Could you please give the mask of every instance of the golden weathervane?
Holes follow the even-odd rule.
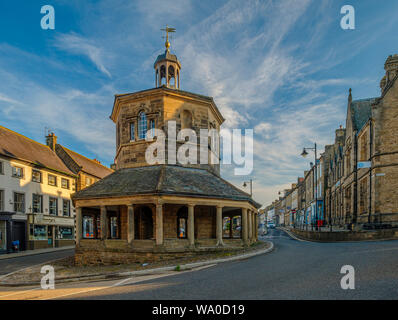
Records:
[[[171,27],[168,27],[166,24],[166,28],[162,29],[161,30],[161,31],[165,31],[166,33],[166,39],[165,46],[167,51],[169,51],[170,44],[169,39],[169,33],[173,33],[176,32],[176,29]]]

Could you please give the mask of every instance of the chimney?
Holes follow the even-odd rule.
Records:
[[[46,137],[46,144],[51,150],[55,151],[55,147],[57,143],[57,136],[55,136],[53,132],[50,132]]]
[[[101,162],[95,158],[94,157],[93,161],[99,164],[101,164]]]

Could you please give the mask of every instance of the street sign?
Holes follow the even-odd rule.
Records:
[[[365,168],[371,168],[371,161],[362,161],[364,162],[359,162],[357,163],[357,167],[358,169]]]

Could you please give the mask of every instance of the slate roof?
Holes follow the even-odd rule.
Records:
[[[99,178],[101,179],[114,172],[113,170],[95,161],[73,151],[63,146],[58,144],[57,146],[61,147],[73,160],[77,165],[81,167],[81,170],[89,174]]]
[[[74,176],[74,174],[48,146],[37,142],[0,125],[0,154],[5,156],[30,162],[38,166],[47,168]]]
[[[378,98],[368,98],[370,99],[365,99],[352,101],[351,105],[352,119],[354,127],[355,130],[359,130],[362,128],[372,115],[371,106],[376,100]]]
[[[249,195],[218,176],[204,169],[189,168],[175,165],[156,165],[143,167],[119,169],[110,175],[88,187],[76,193],[71,197],[75,200],[80,199],[85,199],[139,195],[171,195],[182,196],[243,201],[248,201],[258,208],[262,206],[255,202]]]

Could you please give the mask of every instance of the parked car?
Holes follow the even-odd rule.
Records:
[[[267,228],[272,229],[276,228],[275,227],[275,224],[273,223],[268,223],[267,226]]]

